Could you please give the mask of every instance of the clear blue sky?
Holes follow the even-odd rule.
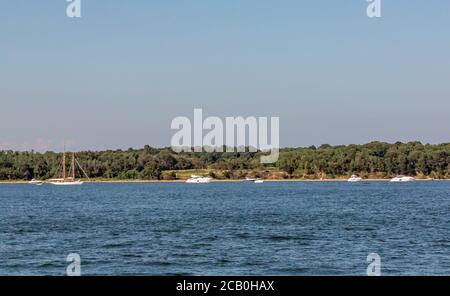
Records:
[[[441,0],[383,0],[382,19],[369,19],[365,14],[366,0],[282,0],[172,0],[82,0],[82,19],[68,19],[65,14],[66,2],[62,0],[12,1],[0,0],[0,148],[51,150],[60,150],[64,140],[76,150],[138,147],[147,144],[154,146],[169,146],[172,133],[170,123],[175,116],[192,116],[194,107],[203,108],[205,115],[228,116],[280,116],[282,146],[307,146],[325,143],[336,144],[362,143],[377,140],[393,142],[415,140],[433,143],[450,142],[450,2]]]

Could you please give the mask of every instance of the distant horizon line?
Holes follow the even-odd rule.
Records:
[[[416,143],[424,146],[428,145],[437,146],[450,144],[450,142],[430,143],[429,142],[425,143],[419,140],[412,140],[404,142],[400,141],[391,142],[375,140],[373,141],[357,144],[358,143],[338,144],[332,144],[324,143],[319,145],[297,146],[288,146],[280,147],[280,150],[293,149],[304,149],[313,148],[317,149],[330,148],[346,147],[351,146],[361,146],[378,143],[381,144],[396,145],[396,144],[400,145]],[[142,146],[137,147],[137,146],[125,148],[84,149],[79,149],[71,150],[66,148],[65,152],[74,152],[78,153],[83,152],[93,152],[116,151],[143,150],[147,147],[151,149],[162,150],[174,150],[169,146],[152,146],[147,144]],[[26,149],[5,149],[0,147],[0,152],[37,153],[64,153],[64,148],[62,147],[60,151],[56,149],[54,150]],[[192,148],[192,152],[183,152],[186,153],[197,153],[193,151],[194,147],[189,147]],[[238,152],[227,152],[213,152],[216,153],[233,153]],[[233,149],[237,149],[238,147],[234,145]],[[253,153],[257,153],[261,152],[258,148],[258,152],[251,152]],[[246,150],[251,146],[245,146]],[[200,153],[207,153],[205,150]],[[249,151],[245,151],[244,153],[249,153]]]

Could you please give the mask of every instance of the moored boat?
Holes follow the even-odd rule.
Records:
[[[213,178],[207,177],[192,175],[190,179],[186,180],[186,183],[210,183],[212,179]]]
[[[75,178],[75,172],[76,164],[88,179],[90,179],[89,178],[81,166],[78,162],[75,157],[75,153],[72,153],[72,158],[70,168],[70,176],[67,176],[66,167],[66,152],[64,151],[62,163],[62,178],[56,178],[47,180],[46,183],[59,186],[71,186],[82,185],[84,182]]]
[[[361,182],[363,179],[360,177],[356,175],[352,175],[348,180],[348,182]]]
[[[390,182],[410,182],[415,180],[415,178],[410,176],[406,176],[400,175],[401,176],[397,176],[391,179]]]
[[[44,183],[44,182],[39,180],[33,179],[27,183],[29,184],[36,185],[40,186],[38,185],[43,185]]]
[[[48,183],[53,185],[62,186],[79,185],[81,185],[85,182],[78,180],[71,180],[71,178],[68,178],[64,179],[52,179],[48,180]]]

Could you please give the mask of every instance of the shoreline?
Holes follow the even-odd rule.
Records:
[[[131,180],[116,180],[110,179],[112,180],[90,180],[92,181],[82,180],[85,184],[105,184],[144,183],[184,183],[187,181],[183,179],[177,180]],[[288,182],[348,182],[347,179],[289,179],[265,179],[262,181],[267,182],[279,183]],[[247,182],[244,180],[237,179],[231,180],[224,180],[216,179],[211,181],[211,183],[234,183]],[[30,181],[19,180],[15,181],[11,180],[12,181],[0,181],[0,185],[15,184],[28,184]],[[390,182],[390,177],[385,179],[364,179],[360,182]],[[450,181],[450,179],[417,179],[414,181],[446,181]]]

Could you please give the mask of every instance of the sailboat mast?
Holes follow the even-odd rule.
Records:
[[[63,160],[63,179],[66,179],[66,154],[65,149],[64,147]]]
[[[75,153],[72,153],[71,171],[71,176],[74,181],[75,179]]]

